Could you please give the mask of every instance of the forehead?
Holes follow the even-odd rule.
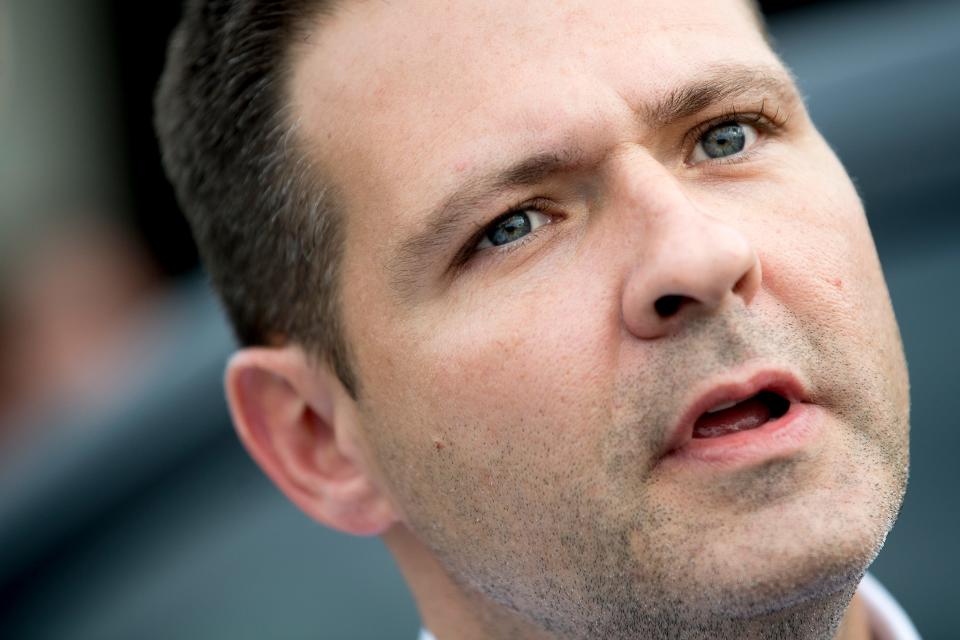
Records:
[[[295,115],[308,144],[312,144],[350,200],[376,195],[396,203],[411,195],[402,187],[423,176],[441,176],[431,183],[439,190],[452,161],[454,171],[520,146],[566,133],[571,115],[589,116],[580,125],[602,125],[588,120],[612,106],[641,108],[653,96],[667,92],[707,63],[772,61],[749,6],[742,0],[586,0],[540,0],[424,1],[399,2],[345,2],[334,15],[322,18],[312,36],[297,49],[291,90]]]

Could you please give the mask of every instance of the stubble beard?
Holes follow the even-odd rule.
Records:
[[[810,376],[814,394],[843,426],[833,441],[839,445],[828,464],[801,456],[731,473],[714,487],[728,517],[705,522],[670,501],[655,467],[630,469],[629,452],[654,451],[675,411],[652,416],[649,403],[633,408],[633,416],[643,416],[655,441],[629,441],[641,433],[630,419],[612,433],[607,477],[623,479],[599,510],[578,521],[607,523],[614,504],[634,504],[632,513],[592,532],[593,553],[582,553],[589,541],[581,540],[571,557],[601,559],[593,566],[583,568],[582,585],[595,585],[583,603],[582,624],[570,629],[570,637],[641,638],[832,638],[865,570],[878,554],[902,504],[907,478],[906,436],[908,416],[894,402],[881,363],[855,365],[839,341],[796,322],[779,325],[766,322],[744,309],[721,322],[708,318],[690,324],[671,349],[662,349],[639,376],[625,382],[618,395],[627,397],[631,389],[653,389],[647,398],[672,397],[661,381],[670,379],[677,389],[750,361],[785,363]],[[739,542],[754,554],[729,553],[737,544],[717,545],[717,541]],[[696,379],[682,380],[693,371]]]
[[[487,637],[528,637],[636,639],[763,638],[832,638],[862,575],[877,554],[898,513],[906,484],[906,415],[885,393],[881,366],[856,366],[842,344],[797,323],[774,324],[743,310],[721,322],[711,317],[692,323],[644,364],[643,371],[619,382],[615,395],[627,406],[600,444],[605,473],[572,465],[547,477],[518,473],[510,480],[556,488],[554,495],[520,498],[511,492],[509,513],[525,515],[521,521],[491,517],[478,508],[475,526],[453,535],[438,526],[434,514],[413,515],[412,528],[428,545],[464,593],[486,608]],[[780,461],[728,476],[717,490],[727,509],[712,519],[672,504],[652,456],[677,410],[655,399],[678,398],[676,390],[753,360],[790,365],[811,376],[816,397],[843,426],[834,461],[814,474],[818,462],[801,459]],[[743,543],[747,555],[721,553],[731,543]],[[783,506],[789,517],[778,521],[773,508]],[[464,540],[471,540],[477,549],[464,553]]]

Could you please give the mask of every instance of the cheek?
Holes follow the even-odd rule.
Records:
[[[499,440],[523,424],[531,443],[579,435],[571,430],[586,419],[608,387],[611,370],[607,358],[613,351],[617,328],[611,321],[612,302],[602,288],[570,269],[556,271],[544,269],[545,275],[522,277],[507,289],[484,289],[469,300],[470,309],[452,309],[446,316],[441,333],[434,334],[420,356],[420,370],[428,373],[429,390],[439,401],[434,409],[439,417],[455,411],[474,418],[483,427],[477,435],[482,439]]]
[[[775,213],[769,225],[754,228],[754,238],[763,266],[764,287],[786,312],[795,317],[823,349],[830,349],[840,362],[833,363],[834,367],[848,367],[849,379],[856,379],[866,371],[882,371],[883,396],[893,400],[903,413],[907,405],[907,381],[901,341],[879,260],[861,201],[840,163],[825,146],[810,168],[797,170],[801,178],[782,183],[774,196],[764,202],[764,207]]]
[[[814,160],[809,167],[794,167],[791,179],[778,183],[772,195],[762,201],[762,206],[770,214],[754,217],[765,224],[753,226],[751,238],[761,258],[765,289],[785,307],[813,326],[829,327],[832,333],[838,331],[855,340],[871,339],[865,333],[865,324],[882,327],[889,319],[889,302],[874,244],[859,197],[841,165],[825,146],[819,154],[807,154]]]
[[[571,265],[555,264],[550,268],[526,273],[497,288],[483,288],[435,315],[427,312],[418,319],[418,327],[396,338],[389,368],[381,367],[370,382],[378,397],[370,404],[376,414],[371,421],[392,435],[378,440],[385,454],[401,456],[407,463],[398,468],[420,467],[418,472],[459,485],[491,490],[494,484],[511,486],[517,500],[538,498],[524,493],[539,492],[547,479],[574,472],[572,460],[597,468],[599,455],[597,431],[608,424],[619,329],[612,282],[601,286],[603,273],[585,273]],[[409,487],[419,482],[398,480]]]
[[[482,567],[491,547],[509,551],[521,576],[540,573],[519,558],[536,558],[535,547],[543,542],[524,534],[525,528],[547,533],[560,528],[565,501],[557,492],[561,488],[579,487],[601,467],[598,433],[608,422],[614,358],[619,326],[609,322],[610,296],[586,274],[576,277],[574,269],[560,268],[544,276],[527,275],[507,293],[484,292],[445,310],[442,317],[421,317],[422,326],[403,335],[403,349],[396,342],[390,370],[379,369],[370,385],[377,395],[366,407],[370,437],[398,508],[407,523],[437,550],[458,549],[457,556],[445,559],[451,564]],[[429,526],[440,519],[443,529]],[[499,580],[505,568],[495,569]]]

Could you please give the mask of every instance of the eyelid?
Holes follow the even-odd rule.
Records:
[[[511,206],[489,220],[476,225],[477,229],[464,244],[454,259],[453,265],[457,270],[461,270],[480,255],[490,255],[505,254],[520,248],[539,234],[542,229],[550,226],[559,216],[555,203],[547,199],[538,197],[526,200]],[[493,224],[509,215],[524,211],[535,211],[549,218],[550,222],[541,225],[522,238],[508,244],[477,249],[477,245],[481,242],[487,232]]]
[[[484,228],[484,233],[474,247],[477,252],[493,248],[497,248],[515,244],[524,237],[528,237],[541,227],[552,222],[547,214],[533,207],[522,207],[519,209],[512,209],[506,213],[496,218]],[[532,228],[529,233],[516,240],[500,245],[494,245],[489,239],[489,230],[521,212],[526,214],[531,223]],[[548,219],[544,222],[540,222],[533,226],[535,216]]]
[[[750,125],[756,129],[758,134],[758,141],[753,145],[759,144],[764,136],[774,135],[782,130],[786,124],[788,119],[786,115],[781,114],[778,108],[771,114],[765,100],[756,111],[749,111],[743,112],[735,108],[701,123],[692,128],[685,136],[682,144],[684,163],[689,166],[696,166],[708,164],[721,164],[738,162],[751,156],[749,149],[728,158],[716,158],[694,163],[690,161],[693,152],[703,135],[713,128],[726,122],[733,122]]]
[[[760,142],[760,132],[757,127],[750,123],[744,122],[734,122],[744,133],[744,149],[727,156],[713,158],[708,155],[703,146],[704,138],[712,132],[730,125],[732,121],[725,121],[712,127],[698,137],[691,151],[687,161],[688,165],[700,165],[706,162],[729,162],[742,159],[753,151],[756,144]]]

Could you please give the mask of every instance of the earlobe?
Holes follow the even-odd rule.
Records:
[[[289,498],[311,517],[330,527],[357,535],[376,535],[383,532],[397,520],[386,494],[377,486],[375,478],[355,441],[358,436],[353,400],[343,389],[339,380],[321,365],[312,364],[298,346],[245,348],[234,355],[227,366],[225,381],[228,402],[235,427],[243,444],[262,469]]]

